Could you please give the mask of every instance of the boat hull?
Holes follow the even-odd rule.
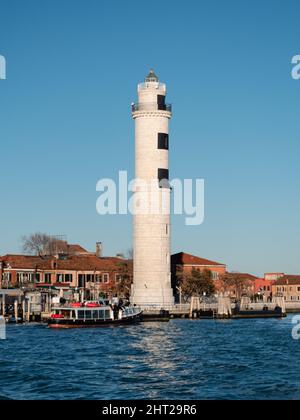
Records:
[[[128,325],[137,323],[141,321],[142,313],[135,315],[118,320],[88,320],[82,321],[84,320],[62,319],[48,319],[48,327],[52,329],[66,329],[89,328],[102,328],[106,327],[115,326]]]
[[[232,315],[233,320],[234,319],[247,319],[262,318],[260,319],[267,318],[284,318],[288,315],[285,313],[278,311],[241,311]]]

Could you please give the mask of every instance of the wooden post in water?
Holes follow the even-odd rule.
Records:
[[[22,318],[23,322],[26,322],[26,301],[27,300],[23,299],[22,304]]]
[[[194,296],[191,297],[190,309],[190,313],[189,316],[191,320],[193,317],[194,301]]]
[[[18,323],[18,302],[17,298],[14,302],[14,311],[16,323]]]
[[[5,293],[3,293],[2,298],[2,315],[5,316],[5,295],[6,297]]]
[[[31,302],[30,297],[27,302],[27,321],[29,324],[30,320],[31,304]]]

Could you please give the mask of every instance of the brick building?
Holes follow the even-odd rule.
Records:
[[[232,272],[226,274],[224,281],[222,278],[218,279],[216,283],[216,287],[218,292],[228,293],[232,299],[240,299],[244,294],[250,296],[255,296],[255,283],[257,279],[256,277],[248,273]]]
[[[182,270],[187,273],[196,270],[202,271],[207,270],[211,271],[214,280],[217,280],[221,275],[226,273],[227,268],[225,264],[220,263],[209,260],[199,257],[195,256],[185,253],[174,254],[171,258],[171,264],[172,276],[176,275],[177,269]]]
[[[254,285],[255,287],[255,294],[263,296],[265,298],[269,299],[273,296],[272,287],[276,281],[284,276],[284,273],[266,273],[263,278],[257,278]]]
[[[275,281],[273,280],[269,280],[265,278],[256,278],[254,284],[254,293],[255,295],[259,295],[268,299],[269,298],[272,296],[272,285],[273,285]]]
[[[70,245],[69,253],[52,256],[44,256],[6,255],[0,258],[0,288],[15,287],[47,288],[52,287],[65,290],[74,289],[84,289],[99,293],[108,293],[126,277],[126,279],[132,279],[132,261],[119,258],[104,258],[88,252],[78,245]]]
[[[271,292],[271,283],[261,279],[259,283],[257,277],[247,273],[228,273],[226,264],[221,263],[184,253],[180,253],[172,256],[171,260],[172,268],[172,280],[173,288],[176,289],[178,271],[182,271],[185,273],[190,273],[194,270],[202,271],[207,270],[211,271],[217,292],[228,292],[232,298],[239,298],[244,292],[250,296],[255,295],[256,291],[260,290],[260,287],[265,287],[270,288],[270,294]],[[227,285],[221,278],[226,274],[230,276],[230,280]]]
[[[177,300],[179,299],[177,285],[178,287],[179,276],[178,278],[179,273],[188,274],[195,270],[202,271],[207,270],[211,271],[213,280],[217,283],[217,282],[222,275],[226,273],[227,268],[225,264],[220,263],[206,259],[182,252],[183,253],[174,254],[171,258],[172,287]]]

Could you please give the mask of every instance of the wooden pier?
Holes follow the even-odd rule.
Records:
[[[51,294],[47,293],[42,293],[34,291],[26,291],[19,289],[0,289],[0,315],[4,317],[7,322],[21,323],[32,322],[38,322],[42,321],[42,315],[44,312],[51,313]]]

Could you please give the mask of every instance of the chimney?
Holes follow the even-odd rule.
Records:
[[[96,255],[98,258],[102,258],[103,254],[103,249],[102,242],[97,242],[96,245]]]

